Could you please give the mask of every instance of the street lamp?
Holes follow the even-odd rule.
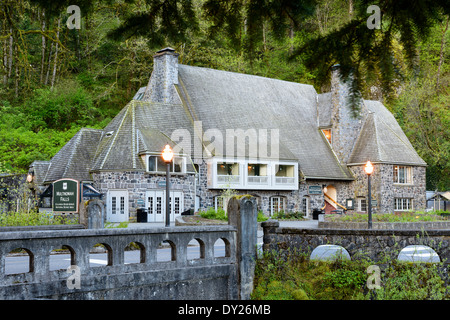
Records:
[[[168,143],[162,153],[162,157],[164,161],[166,164],[166,219],[165,226],[168,227],[170,226],[170,211],[169,207],[170,195],[170,167],[173,157],[173,152]]]
[[[368,177],[368,229],[372,229],[372,213],[371,194],[371,182],[370,177],[374,170],[374,168],[371,162],[369,161],[365,164],[364,170]]]

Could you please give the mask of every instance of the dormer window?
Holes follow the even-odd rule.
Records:
[[[166,163],[165,163],[160,155],[150,155],[148,156],[147,165],[147,171],[150,172],[165,172],[166,170]],[[174,157],[170,165],[170,172],[175,173],[184,173],[186,172],[185,157],[175,156]]]
[[[331,129],[323,129],[321,130],[325,138],[326,138],[330,145],[331,145],[332,141],[332,136]]]

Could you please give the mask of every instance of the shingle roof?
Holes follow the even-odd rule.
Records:
[[[349,159],[349,165],[365,163],[366,161],[377,162],[425,166],[426,164],[419,156],[402,130],[394,117],[383,104],[377,101],[364,100],[364,104],[368,109],[369,113],[364,123],[359,136],[355,144],[352,154]]]
[[[34,174],[35,183],[39,185],[44,183],[47,172],[51,162],[49,161],[33,161],[33,163],[29,166],[31,167]]]
[[[269,133],[272,128],[279,131],[279,159],[298,161],[300,170],[306,178],[346,180],[353,178],[346,165],[339,162],[328,143],[318,128],[331,125],[331,93],[317,94],[313,86],[262,77],[183,65],[178,65],[178,84],[175,88],[183,104],[173,104],[133,100],[125,106],[104,130],[82,129],[65,145],[51,161],[45,180],[51,181],[66,177],[82,180],[90,180],[89,170],[143,170],[144,165],[139,155],[146,152],[160,152],[166,143],[174,144],[170,139],[175,130],[186,130],[191,137],[190,153],[194,161],[198,155],[194,155],[194,121],[201,121],[202,129],[198,136],[202,137],[204,132],[210,129],[217,129],[222,133],[225,145],[227,129],[257,130],[266,129]],[[370,112],[366,118],[350,158],[349,164],[363,163],[370,159],[373,162],[405,163],[421,165],[427,164],[419,157],[391,113],[381,103],[374,101],[364,101],[365,106]],[[143,86],[134,97],[141,99],[140,93],[146,91]],[[232,157],[236,156],[237,145],[235,141]],[[270,156],[270,134],[267,149]],[[203,141],[203,146],[208,145],[210,141]],[[225,155],[230,156],[225,148]],[[214,155],[221,155],[216,151]]]
[[[93,170],[101,170],[112,169],[117,170],[144,169],[144,166],[139,156],[141,152],[160,152],[167,143],[174,144],[170,139],[174,130],[183,128],[187,130],[192,134],[192,123],[185,111],[182,105],[165,104],[161,103],[138,101],[132,100],[104,129],[105,135],[99,144],[91,168]]]
[[[348,179],[352,178],[345,167],[341,166],[328,145],[323,139],[317,126],[317,94],[313,86],[262,77],[183,65],[179,65],[179,71],[180,86],[184,91],[182,95],[187,96],[188,108],[192,110],[193,116],[202,122],[203,129],[217,128],[223,132],[227,129],[279,129],[280,159],[297,159],[300,165],[300,169],[306,177],[326,177],[332,179]]]
[[[44,181],[49,182],[64,178],[71,178],[83,181],[87,181],[91,180],[89,170],[98,144],[103,133],[102,130],[83,128],[75,134],[75,136],[65,145],[61,149],[52,159],[45,177]]]

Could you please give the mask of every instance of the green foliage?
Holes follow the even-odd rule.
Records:
[[[448,275],[448,267],[443,263],[435,264],[419,263],[411,264],[389,259],[380,263],[381,271],[381,288],[369,290],[365,285],[369,276],[366,272],[368,266],[377,264],[367,259],[363,259],[352,261],[344,261],[338,260],[331,262],[310,261],[305,253],[300,253],[294,250],[289,250],[284,252],[264,252],[262,257],[256,261],[254,284],[254,289],[251,297],[255,300],[301,300],[305,299],[318,300],[366,300],[370,299],[385,300],[446,300],[450,298],[450,292],[444,280]]]
[[[303,219],[303,213],[301,212],[295,211],[297,212],[286,212],[283,210],[281,210],[272,215],[273,219],[282,219],[280,220],[287,219]]]
[[[262,211],[263,210],[259,210],[257,213],[257,220],[258,222],[262,222],[267,220],[270,218],[265,215],[264,214]]]
[[[200,211],[199,214],[202,217],[207,219],[211,219],[227,221],[228,219],[228,218],[225,212],[222,208],[218,208],[217,212],[214,208],[208,208],[208,210],[206,211]]]
[[[393,113],[420,156],[427,162],[427,190],[445,190],[450,189],[450,129],[448,107],[450,32],[448,28],[448,1],[415,1],[413,5],[407,0],[350,1],[345,0],[277,1],[244,0],[90,1],[78,1],[82,14],[81,30],[70,30],[65,27],[67,3],[26,0],[22,1],[6,1],[0,13],[0,60],[0,162],[5,170],[12,172],[25,171],[33,160],[49,160],[62,145],[82,126],[101,128],[131,99],[137,89],[147,84],[153,67],[152,57],[156,50],[169,45],[180,53],[180,63],[229,71],[245,73],[315,85],[318,92],[328,91],[330,66],[340,63],[343,80],[350,80],[349,104],[354,108],[360,97],[381,100]],[[378,5],[382,10],[382,29],[369,30],[366,25],[368,5]]]
[[[381,279],[382,287],[376,290],[375,295],[377,300],[446,300],[450,298],[446,284],[441,275],[446,270],[436,264],[424,264],[400,263],[392,262],[382,275]]]
[[[86,91],[75,83],[65,81],[53,89],[36,89],[34,93],[30,99],[26,101],[22,109],[26,115],[27,121],[26,126],[35,132],[45,129],[57,129],[62,132],[69,129],[73,126],[85,126],[92,123],[101,116],[99,110],[95,108],[91,97]]]
[[[218,208],[217,212],[214,208],[210,207],[207,211],[200,211],[198,214],[202,217],[208,219],[220,220],[224,221],[228,221],[228,218],[226,213],[222,208]],[[257,216],[257,220],[258,222],[262,222],[268,220],[268,217],[263,214],[262,211],[258,211]]]
[[[79,222],[69,216],[55,215],[47,213],[41,212],[31,211],[29,212],[12,212],[0,214],[0,227],[11,226],[31,226],[48,225],[71,224],[75,224]]]

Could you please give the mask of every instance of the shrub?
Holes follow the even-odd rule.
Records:
[[[227,216],[225,212],[222,208],[218,208],[217,212],[214,208],[210,207],[207,211],[200,211],[199,214],[202,217],[207,219],[211,219],[227,221],[228,220]]]
[[[273,215],[273,218],[276,219],[303,219],[303,213],[301,212],[295,211],[297,212],[286,212],[283,210],[281,210],[279,211]]]
[[[4,227],[7,226],[32,226],[47,225],[70,224],[74,224],[78,223],[76,216],[69,216],[55,215],[47,213],[41,212],[32,211],[28,212],[12,212],[0,214],[0,226]]]

